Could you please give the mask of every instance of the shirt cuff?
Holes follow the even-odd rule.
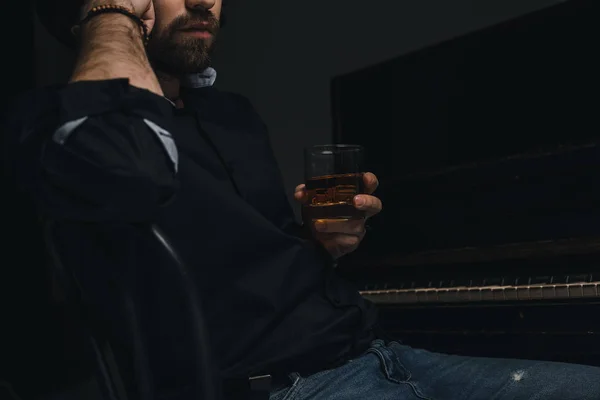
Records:
[[[128,79],[112,79],[114,80],[84,81],[71,83],[62,88],[59,92],[60,114],[60,125],[87,117],[114,112],[124,112],[148,119],[169,130],[174,110],[173,105],[165,98],[147,90],[131,86]]]

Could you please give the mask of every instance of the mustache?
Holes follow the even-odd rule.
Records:
[[[217,33],[220,27],[220,22],[210,11],[206,10],[199,10],[191,13],[179,16],[173,21],[171,23],[168,30],[171,32],[178,30],[185,29],[186,27],[193,26],[199,24],[204,24],[203,28],[207,31],[214,35]]]

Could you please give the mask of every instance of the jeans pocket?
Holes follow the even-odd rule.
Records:
[[[404,367],[396,354],[382,341],[375,340],[367,352],[375,354],[379,359],[383,370],[388,380],[398,383],[406,383],[410,380],[411,376],[410,372]]]
[[[402,362],[399,356],[391,347],[395,345],[398,346],[403,346],[397,342],[391,342],[386,345],[383,341],[379,341],[375,340],[368,352],[375,354],[379,359],[383,370],[387,379],[392,382],[399,384],[404,384],[410,386],[415,396],[420,399],[425,400],[433,400],[429,397],[425,396],[419,385],[415,381],[411,381],[412,375],[410,371]]]

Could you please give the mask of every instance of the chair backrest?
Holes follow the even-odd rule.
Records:
[[[196,362],[195,380],[196,384],[195,393],[197,394],[196,398],[207,400],[217,400],[221,398],[220,382],[218,369],[212,357],[212,350],[210,344],[210,339],[203,312],[199,294],[194,283],[190,278],[191,274],[189,269],[170,242],[165,233],[160,230],[155,224],[150,227],[152,235],[170,257],[172,261],[171,265],[177,272],[176,276],[179,278],[179,284],[187,300],[189,317],[191,328],[192,336],[195,340],[193,346],[192,353]]]
[[[155,391],[149,360],[148,348],[140,315],[140,304],[134,288],[124,282],[114,282],[112,295],[120,299],[120,306],[124,321],[127,326],[128,336],[127,344],[119,349],[115,354],[103,329],[94,318],[94,311],[88,307],[89,303],[85,291],[81,286],[75,273],[68,266],[68,262],[63,262],[65,246],[57,245],[64,230],[60,222],[48,221],[45,225],[45,240],[52,258],[53,269],[69,296],[67,301],[76,307],[81,320],[85,322],[91,350],[96,360],[96,374],[105,400],[153,400]],[[161,275],[165,277],[175,277],[176,282],[165,283],[177,287],[185,296],[190,332],[194,339],[191,351],[196,362],[194,377],[194,398],[209,400],[217,400],[220,396],[215,364],[212,362],[208,336],[198,294],[195,285],[191,280],[189,271],[165,235],[157,226],[143,225],[132,225],[124,229],[131,229],[132,236],[156,243],[168,262],[157,262],[156,267],[165,269]],[[84,228],[88,232],[95,228],[89,225]],[[132,281],[138,281],[146,277],[133,277]],[[133,264],[140,259],[132,259]],[[132,370],[131,374],[123,373]]]
[[[50,259],[48,264],[51,269],[51,273],[55,279],[53,283],[57,285],[76,320],[80,321],[87,346],[86,351],[95,360],[95,376],[103,400],[128,400],[127,391],[113,352],[110,344],[101,333],[102,329],[97,329],[93,314],[88,309],[83,291],[74,275],[63,262],[56,243],[58,235],[55,221],[47,220],[44,224],[44,242]],[[140,400],[148,400],[152,397],[144,397],[145,391],[140,389]],[[146,391],[150,387],[150,383],[142,381],[145,385]],[[134,310],[133,321],[137,318]],[[140,334],[136,328],[134,335]]]
[[[2,223],[3,239],[0,243],[0,324],[2,332],[0,336],[0,380],[9,384],[13,391],[24,399],[38,398],[55,392],[59,392],[88,378],[91,371],[91,363],[82,356],[81,349],[83,345],[78,324],[71,318],[64,304],[55,298],[52,289],[52,279],[46,267],[48,261],[44,247],[42,230],[31,202],[17,187],[12,176],[3,169],[2,189]]]
[[[19,388],[30,389],[47,388],[47,391],[59,391],[62,387],[57,382],[68,385],[70,376],[75,382],[87,375],[85,366],[87,359],[75,357],[83,351],[66,351],[58,343],[75,342],[63,338],[64,327],[56,321],[67,320],[86,323],[77,327],[75,337],[87,337],[90,343],[82,341],[82,347],[91,347],[96,360],[101,357],[98,370],[104,374],[107,396],[123,396],[119,386],[127,386],[129,400],[151,399],[154,392],[143,335],[144,328],[139,325],[139,304],[131,287],[116,279],[114,287],[119,301],[116,312],[123,317],[121,321],[129,328],[129,341],[113,352],[130,356],[116,357],[116,364],[127,363],[122,369],[124,385],[119,385],[117,375],[105,372],[111,362],[105,350],[109,335],[105,335],[109,321],[96,319],[88,300],[91,294],[79,287],[76,271],[81,272],[87,269],[81,263],[86,257],[77,258],[78,251],[64,242],[63,228],[86,225],[82,231],[93,234],[96,227],[101,231],[99,239],[104,240],[104,250],[109,251],[114,243],[128,242],[128,234],[132,233],[161,252],[162,262],[154,262],[159,274],[170,277],[165,284],[176,288],[183,296],[190,326],[186,327],[191,334],[193,348],[189,349],[196,363],[193,375],[195,398],[210,400],[218,399],[217,371],[210,357],[211,353],[196,286],[190,279],[191,274],[166,237],[155,225],[121,226],[120,238],[115,238],[100,224],[81,224],[65,221],[41,221],[29,194],[21,190],[14,168],[14,153],[16,136],[11,135],[8,141],[2,134],[3,144],[2,154],[3,220],[4,240],[0,241],[2,264],[0,283],[5,287],[0,288],[0,305],[14,305],[0,315],[3,334],[0,343],[0,381],[7,381],[23,398],[37,398],[45,392],[21,392]],[[52,300],[53,277],[57,277],[61,287],[66,295],[66,301],[58,304]],[[135,284],[135,272],[143,268],[132,268],[133,275],[127,278]],[[66,309],[73,313],[75,318],[64,318]],[[72,358],[61,361],[64,354],[70,354]],[[16,128],[9,125],[5,131],[12,132]],[[136,264],[137,258],[132,256],[129,263]],[[135,372],[132,377],[126,375],[131,369]],[[92,236],[90,242],[96,242]]]

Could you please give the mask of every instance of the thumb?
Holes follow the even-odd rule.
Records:
[[[302,203],[306,202],[307,198],[307,194],[305,185],[301,184],[296,187],[295,190],[294,196],[295,200],[301,203]]]

